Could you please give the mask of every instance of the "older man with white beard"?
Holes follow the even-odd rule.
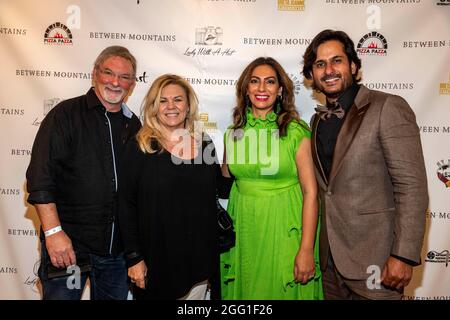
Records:
[[[126,299],[128,293],[127,270],[123,254],[123,248],[117,227],[117,191],[120,163],[123,146],[128,139],[136,134],[141,125],[138,118],[129,110],[124,101],[135,86],[136,60],[126,47],[112,46],[103,50],[95,61],[93,72],[93,87],[84,95],[63,101],[50,111],[42,122],[33,145],[31,161],[27,171],[28,202],[34,205],[41,222],[41,260],[39,275],[43,289],[43,299],[57,299],[80,300],[86,281],[90,279],[91,299],[99,300],[114,299]]]

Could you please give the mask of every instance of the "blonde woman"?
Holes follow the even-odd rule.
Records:
[[[135,287],[135,298],[140,299],[204,299],[210,280],[217,275],[219,259],[217,243],[216,188],[221,196],[225,196],[231,184],[221,175],[219,164],[215,161],[214,147],[212,143],[202,143],[202,136],[196,126],[198,115],[198,102],[195,92],[187,81],[177,75],[165,74],[156,79],[151,86],[143,102],[143,127],[138,133],[135,140],[129,141],[124,154],[124,163],[129,165],[122,168],[119,190],[120,204],[120,218],[119,222],[124,242],[129,276]]]

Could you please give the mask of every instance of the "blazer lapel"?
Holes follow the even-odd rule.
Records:
[[[357,133],[368,107],[370,106],[369,95],[369,90],[364,86],[362,84],[353,104],[350,108],[338,135],[336,145],[334,151],[331,170],[330,173],[329,183],[330,185],[336,176],[342,164],[342,162],[353,140]]]
[[[316,115],[315,114],[312,123],[312,142],[311,144],[313,161],[322,181],[318,181],[319,183],[323,182],[324,186],[328,184],[328,181],[323,169],[322,164],[321,164],[317,150],[317,129],[320,121],[320,117]]]

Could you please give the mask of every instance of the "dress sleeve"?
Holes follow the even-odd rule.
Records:
[[[303,138],[305,138],[305,137],[309,139],[311,138],[311,131],[309,127],[305,121],[301,120],[299,121],[301,122],[295,121],[293,121],[289,124],[288,129],[288,135],[291,146],[294,153],[295,154],[296,153]]]
[[[124,245],[126,259],[128,267],[134,265],[143,259],[142,251],[140,247],[139,236],[139,223],[137,203],[138,196],[139,174],[139,170],[142,166],[142,162],[144,155],[139,148],[136,139],[131,139],[126,144],[123,156],[119,180],[118,196],[119,198],[119,212],[118,217],[119,227]]]

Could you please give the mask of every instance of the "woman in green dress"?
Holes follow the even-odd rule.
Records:
[[[310,142],[310,131],[306,123],[301,119],[295,108],[293,83],[279,63],[271,57],[260,57],[249,64],[242,73],[237,84],[237,104],[233,113],[233,124],[225,134],[225,159],[223,171],[234,176],[235,181],[232,188],[228,205],[228,211],[233,219],[236,232],[236,246],[221,256],[222,299],[323,299],[322,280],[318,258],[318,219],[317,185],[314,174]]]

